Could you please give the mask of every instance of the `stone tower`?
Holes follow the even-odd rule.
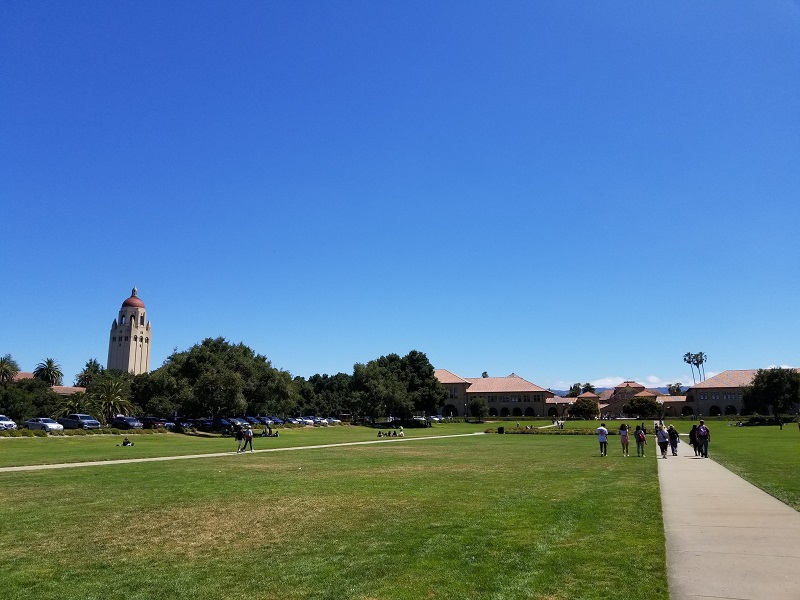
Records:
[[[116,369],[134,374],[148,373],[150,369],[150,350],[152,342],[151,324],[146,318],[145,303],[137,296],[137,290],[134,286],[131,296],[123,302],[119,312],[118,318],[113,321],[110,333],[107,369]]]

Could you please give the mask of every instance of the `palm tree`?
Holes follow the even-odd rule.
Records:
[[[10,354],[0,357],[0,383],[5,384],[14,381],[20,370],[18,363],[14,360]]]
[[[594,385],[588,382],[583,384],[582,388],[582,392],[584,393],[588,392],[595,393],[596,389]]]
[[[75,385],[79,387],[89,387],[94,377],[102,372],[103,368],[97,360],[98,359],[91,358],[86,364],[83,370],[76,376]]]
[[[53,418],[63,417],[69,414],[78,413],[93,413],[95,408],[89,396],[84,392],[77,392],[63,398],[53,416]]]
[[[122,383],[118,380],[102,380],[90,397],[94,406],[102,418],[106,423],[110,422],[116,414],[126,414],[132,411],[133,405],[126,396]]]
[[[697,383],[694,375],[694,366],[696,366],[694,362],[694,355],[690,352],[684,353],[683,359],[685,363],[689,364],[692,370],[693,383]],[[699,375],[699,370],[698,373]]]
[[[698,371],[698,375],[700,376],[701,366],[702,368],[702,372],[701,381],[705,380],[705,375],[704,364],[707,360],[707,356],[701,351],[693,355],[693,364],[697,367]]]
[[[63,375],[61,368],[52,358],[48,358],[38,364],[33,373],[35,378],[42,380],[51,386],[58,386],[62,385]]]

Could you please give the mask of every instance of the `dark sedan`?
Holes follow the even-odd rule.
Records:
[[[143,425],[143,428],[149,429],[158,428],[165,428],[166,426],[167,420],[165,419],[152,416],[146,416],[139,419]]]
[[[130,429],[139,429],[143,428],[143,423],[134,417],[116,416],[108,425],[113,428],[129,430]]]

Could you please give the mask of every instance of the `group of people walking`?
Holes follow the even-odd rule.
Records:
[[[678,456],[678,446],[680,442],[680,435],[673,425],[665,426],[662,421],[654,423],[656,439],[662,458],[666,460],[669,450],[673,456]],[[710,431],[702,419],[699,424],[693,426],[689,434],[689,440],[696,456],[708,458],[708,446],[710,439]],[[636,426],[633,432],[633,437],[636,444],[637,456],[644,457],[647,443],[647,432],[644,424]],[[619,429],[619,433],[623,457],[629,457],[630,433],[630,426],[626,423],[622,423]],[[608,437],[609,433],[604,422],[596,430],[600,447],[600,456],[607,456]]]

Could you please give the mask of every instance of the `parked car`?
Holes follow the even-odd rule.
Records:
[[[258,419],[261,424],[268,426],[274,425],[274,421],[269,417],[265,416],[266,417],[259,417]]]
[[[151,416],[146,416],[139,419],[143,425],[143,428],[149,429],[158,428],[165,428],[167,421],[162,418]]]
[[[223,421],[227,421],[230,425],[237,426],[245,428],[250,424],[247,420],[240,418],[236,417],[232,417],[227,419],[223,419]]]
[[[286,419],[285,423],[294,424],[301,424],[299,419],[291,417]]]
[[[15,422],[5,415],[0,415],[0,430],[9,429],[16,429],[17,425]]]
[[[42,430],[47,432],[54,431],[63,431],[64,427],[52,418],[32,418],[24,422],[24,425],[30,430]]]
[[[65,417],[57,419],[57,422],[63,425],[64,429],[99,429],[101,426],[100,422],[90,415],[86,414],[80,414],[76,413],[74,414],[69,414]]]
[[[329,417],[324,420],[329,424],[338,424],[342,421],[333,417]]]
[[[130,429],[139,429],[143,428],[143,423],[134,417],[123,416],[117,415],[108,425],[113,428],[129,430]]]
[[[444,421],[444,417],[440,415],[433,415],[429,417],[429,420],[436,422]]]
[[[173,421],[175,426],[186,429],[187,428],[192,428],[196,426],[193,420],[183,417],[174,417]]]
[[[308,416],[302,416],[297,419],[297,420],[300,424],[313,426],[314,424],[314,417]]]
[[[259,417],[247,416],[245,418],[247,422],[251,424],[252,425],[259,425],[263,424]]]
[[[267,418],[271,420],[273,424],[280,425],[284,424],[284,420],[276,416],[269,416],[265,418]]]

